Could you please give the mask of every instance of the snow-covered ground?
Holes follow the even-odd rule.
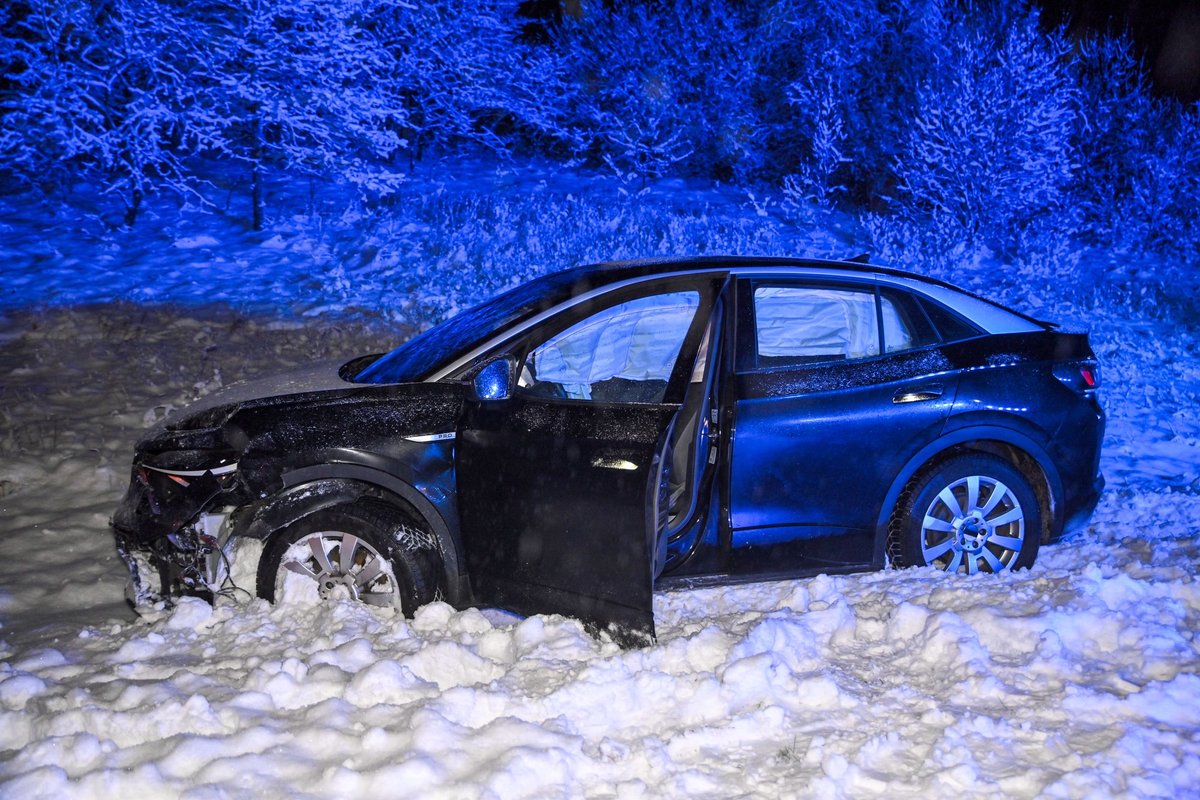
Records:
[[[1013,575],[958,577],[912,570],[659,594],[656,599],[659,645],[631,652],[589,637],[576,621],[429,605],[408,621],[348,603],[273,608],[260,601],[186,602],[156,621],[136,620],[122,604],[123,574],[106,523],[124,487],[133,442],[142,428],[170,408],[236,380],[318,358],[380,350],[396,335],[383,324],[335,307],[317,318],[198,304],[187,275],[154,268],[121,279],[188,306],[141,306],[116,302],[23,309],[7,298],[0,334],[0,797],[697,797],[1171,797],[1200,792],[1200,586],[1194,576],[1200,557],[1200,339],[1195,331],[1101,309],[1092,314],[1093,342],[1102,358],[1110,424],[1104,463],[1110,486],[1089,528],[1042,552],[1034,569]],[[178,253],[222,247],[198,233],[170,236]],[[224,297],[261,299],[262,285],[239,290],[232,273],[220,269]],[[50,258],[66,285],[86,287],[86,264],[71,272],[61,255]],[[36,282],[37,258],[5,273],[6,281]],[[78,288],[65,297],[102,301],[107,295]]]

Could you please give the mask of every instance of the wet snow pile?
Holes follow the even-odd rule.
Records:
[[[287,607],[186,602],[158,623],[86,626],[72,636],[6,654],[0,673],[0,751],[5,752],[3,791],[15,797],[176,795],[187,796],[637,797],[822,796],[991,796],[1178,795],[1200,784],[1200,679],[1193,633],[1200,621],[1200,588],[1182,565],[1195,564],[1198,552],[1190,536],[1163,536],[1169,517],[1153,510],[1163,498],[1147,497],[1129,508],[1106,507],[1104,515],[1128,537],[1049,548],[1037,569],[1023,574],[950,578],[912,571],[666,594],[659,598],[660,645],[630,653],[592,639],[574,621],[427,606],[410,622],[349,603]]]
[[[1018,574],[955,576],[912,570],[659,594],[656,598],[659,645],[631,652],[592,638],[573,620],[428,606],[410,621],[347,602],[273,607],[257,600],[187,601],[155,621],[133,619],[121,605],[123,574],[105,524],[127,481],[128,458],[139,430],[166,410],[235,380],[308,360],[376,351],[388,342],[382,330],[330,322],[284,322],[221,311],[103,307],[11,313],[0,324],[0,796],[9,797],[509,797],[991,797],[1180,796],[1200,787],[1200,586],[1193,577],[1200,557],[1200,468],[1196,336],[1185,330],[1164,332],[1140,323],[1100,322],[1094,339],[1103,356],[1110,421],[1105,464],[1111,485],[1089,529],[1042,551],[1036,568]]]

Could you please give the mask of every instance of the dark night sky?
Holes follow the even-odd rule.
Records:
[[[1156,88],[1161,92],[1189,101],[1200,99],[1200,0],[1040,0],[1040,4],[1048,13],[1048,21],[1055,23],[1067,21],[1073,33],[1082,34],[1087,31],[1128,28],[1146,61]]]

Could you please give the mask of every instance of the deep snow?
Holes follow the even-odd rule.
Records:
[[[1110,486],[1089,528],[1041,552],[1036,568],[1022,573],[952,577],[918,569],[658,594],[658,646],[630,652],[591,638],[572,620],[430,606],[406,621],[348,603],[273,608],[260,601],[185,602],[156,621],[136,620],[122,605],[123,568],[114,553],[106,522],[124,487],[133,442],[142,428],[171,408],[236,380],[319,358],[380,350],[397,334],[334,306],[317,320],[210,305],[153,307],[107,302],[87,306],[24,308],[8,302],[0,331],[0,797],[227,797],[678,797],[1181,796],[1200,791],[1200,587],[1193,576],[1200,557],[1200,388],[1197,332],[1099,308],[1089,320],[1103,364],[1109,426],[1104,463]],[[123,281],[169,299],[188,277],[162,271],[163,255]],[[32,258],[5,273],[6,280],[34,283],[38,267]],[[198,231],[173,243],[220,250],[220,238]],[[252,553],[240,553],[235,578],[251,589]],[[237,280],[221,273],[225,299],[238,300]],[[79,265],[65,284],[85,286]]]

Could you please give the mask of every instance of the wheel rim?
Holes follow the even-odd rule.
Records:
[[[280,566],[280,582],[286,578],[285,571],[305,577],[315,582],[318,597],[322,600],[347,599],[356,600],[376,607],[399,608],[400,602],[397,584],[391,565],[371,544],[350,533],[335,531],[322,531],[309,534],[297,540],[287,551]]]
[[[1025,542],[1025,515],[1020,502],[1010,487],[999,480],[987,476],[973,475],[955,481],[941,490],[929,505],[922,522],[921,543],[925,563],[949,572],[974,574],[979,571],[996,572],[1012,567],[1019,557]]]

